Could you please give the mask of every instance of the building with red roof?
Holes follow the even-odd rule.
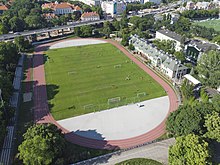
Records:
[[[52,3],[52,2],[50,3],[46,3],[42,5],[42,9],[50,9],[54,11],[53,13],[57,15],[70,14],[74,12],[75,11],[80,11],[82,14],[82,9],[78,6],[73,5],[69,3],[65,2],[57,3],[59,2]]]
[[[83,21],[91,21],[100,20],[100,17],[98,13],[94,12],[86,12],[82,14],[81,19]]]

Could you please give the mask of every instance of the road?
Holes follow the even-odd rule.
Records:
[[[11,40],[15,38],[15,37],[22,36],[30,36],[30,35],[46,33],[54,31],[62,30],[71,28],[78,27],[85,25],[90,25],[102,23],[108,21],[113,21],[113,19],[111,18],[109,19],[103,19],[96,21],[92,21],[76,22],[69,25],[64,25],[55,27],[39,29],[27,31],[15,33],[13,34],[6,34],[0,35],[0,41],[9,40]],[[129,18],[134,16],[138,16],[141,17],[147,15],[151,15],[168,12],[173,11],[176,6],[180,4],[178,3],[174,4],[173,4],[168,7],[161,8],[151,12],[142,14],[134,15],[130,15],[128,16]],[[119,16],[118,20],[122,19]]]
[[[73,164],[71,165],[112,165],[129,159],[138,158],[146,158],[156,160],[164,164],[168,164],[168,152],[169,146],[173,145],[175,141],[174,137],[170,139],[168,139],[158,142],[154,143],[140,147],[125,151],[112,153],[94,158],[84,161]]]

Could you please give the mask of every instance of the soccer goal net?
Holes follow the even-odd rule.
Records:
[[[95,110],[95,106],[93,104],[90,104],[82,106],[84,107],[84,110]]]
[[[140,98],[146,96],[146,92],[141,92],[143,93],[137,93],[137,97]]]
[[[69,70],[68,75],[72,75],[78,73],[75,71],[70,71]]]
[[[114,97],[116,98],[112,98],[108,99],[108,105],[116,104],[120,102],[121,100],[121,98],[119,97]]]
[[[117,64],[119,65],[114,65],[114,68],[121,68],[121,64]]]

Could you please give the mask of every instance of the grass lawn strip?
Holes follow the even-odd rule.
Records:
[[[139,158],[135,158],[133,159],[128,160],[115,164],[118,165],[163,165],[163,164],[157,161],[151,159]]]
[[[220,19],[215,19],[217,20],[211,20],[203,21],[195,22],[193,23],[200,26],[204,26],[208,28],[214,28],[215,30],[220,32]]]

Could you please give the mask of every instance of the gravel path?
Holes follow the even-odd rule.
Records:
[[[40,45],[35,48],[34,64],[33,75],[33,80],[35,81],[34,92],[34,118],[36,123],[53,123],[59,127],[65,134],[67,140],[76,144],[92,148],[104,149],[127,148],[145,143],[156,139],[165,133],[165,124],[166,118],[156,127],[152,130],[142,135],[131,138],[119,140],[98,140],[80,136],[76,134],[70,132],[66,129],[60,126],[54,119],[50,113],[47,101],[47,96],[45,76],[43,55],[45,50],[47,50],[50,46],[62,41]],[[169,98],[170,102],[169,112],[175,111],[178,106],[178,100],[173,89],[169,85],[146,66],[138,60],[124,48],[116,42],[109,40],[103,40],[110,43],[116,47],[120,50],[129,58],[148,74],[156,81],[161,84],[161,85],[167,93]],[[67,41],[71,39],[65,40]]]

